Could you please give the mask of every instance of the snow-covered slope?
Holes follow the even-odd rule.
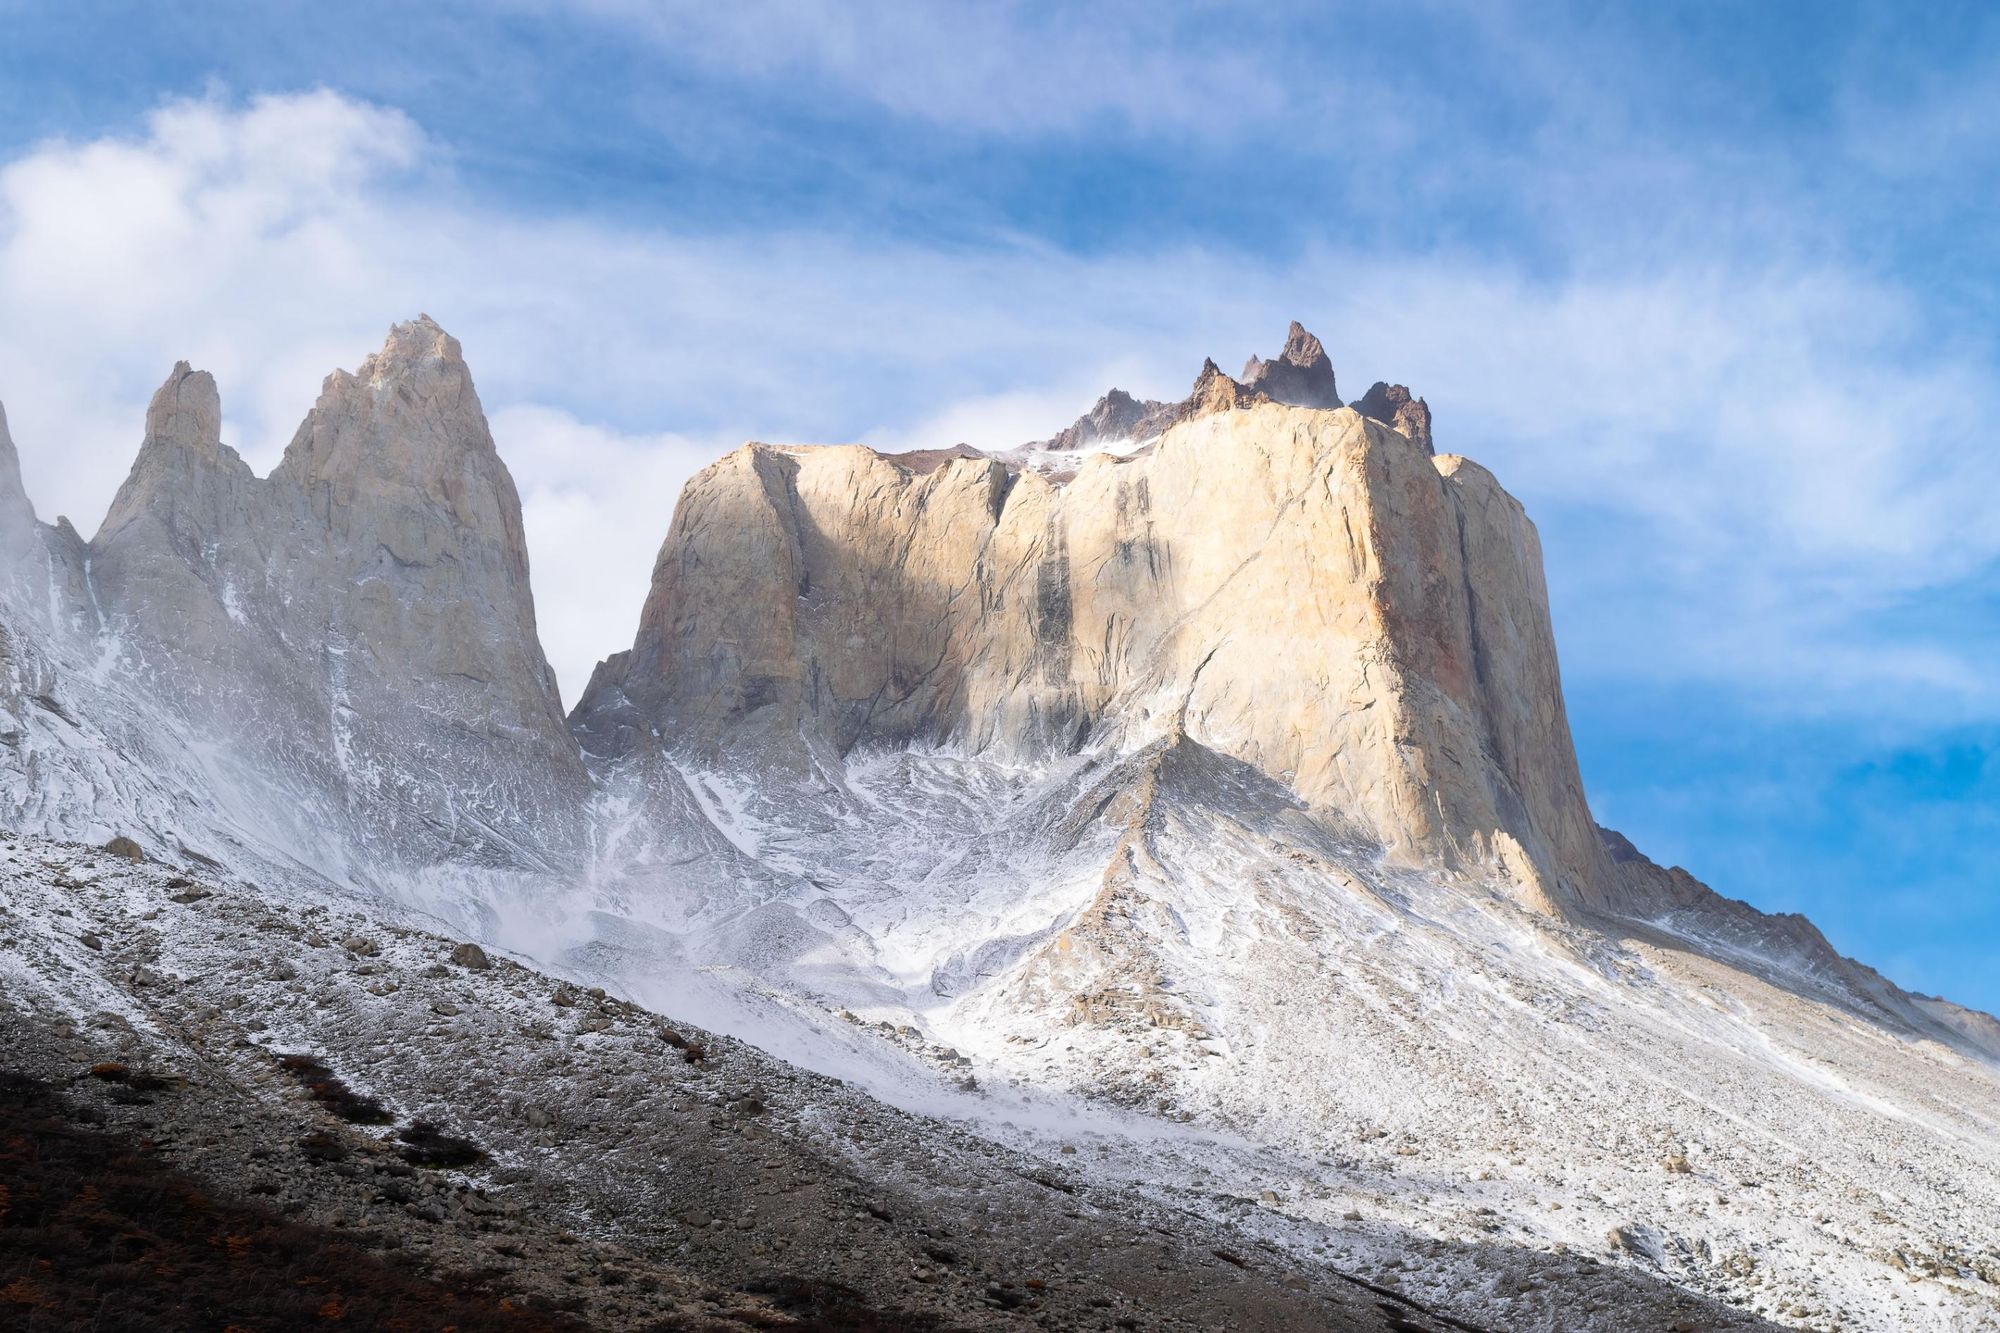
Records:
[[[91,844],[124,835],[161,863],[226,875],[277,914],[336,910],[447,929],[848,1083],[906,1113],[1041,1152],[1067,1143],[1079,1174],[1260,1239],[1300,1263],[1357,1271],[1498,1328],[1627,1328],[1626,1311],[1586,1270],[1702,1294],[1792,1327],[2000,1328],[2000,1030],[1989,1017],[1902,990],[1832,950],[1807,922],[1729,902],[1592,823],[1571,752],[1532,524],[1483,469],[1430,451],[1428,412],[1405,392],[1339,408],[1325,351],[1302,330],[1245,385],[1210,367],[1142,449],[1073,448],[1081,462],[746,447],[691,484],[666,541],[634,649],[605,663],[566,729],[536,639],[516,502],[454,342],[426,321],[400,327],[357,376],[335,375],[277,474],[258,480],[219,441],[213,384],[180,367],[155,403],[139,465],[96,539],[36,523],[0,426],[0,814],[13,831]],[[48,984],[46,930],[11,932],[7,965]]]

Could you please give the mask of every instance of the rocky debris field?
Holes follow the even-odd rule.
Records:
[[[300,1271],[329,1326],[374,1326],[358,1312],[400,1282],[500,1323],[452,1317],[462,1327],[977,1329],[1471,1329],[1478,1312],[1432,1310],[1388,1284],[1305,1261],[1255,1228],[1235,1227],[1107,1179],[1053,1144],[1042,1152],[884,1106],[841,1082],[796,1070],[751,1048],[407,924],[389,924],[334,901],[267,898],[248,885],[197,880],[102,851],[20,837],[0,842],[0,1060],[9,1077],[10,1143],[25,1120],[72,1147],[88,1139],[104,1170],[150,1173],[206,1208],[151,1222],[154,1244],[243,1264],[245,1279],[317,1236],[354,1264]],[[1570,1282],[1630,1328],[1756,1328],[1764,1325],[1612,1266],[1521,1255],[1516,1280],[1539,1287]],[[22,1183],[9,1165],[10,1207],[0,1218],[0,1299],[56,1328],[62,1295],[28,1237],[82,1192]],[[246,1307],[239,1328],[290,1328],[282,1311]],[[233,1291],[223,1283],[203,1299],[226,1304]]]

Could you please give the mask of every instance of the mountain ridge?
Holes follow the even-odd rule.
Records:
[[[1179,405],[1121,399],[1070,447],[982,451],[745,444],[691,479],[677,503],[631,647],[606,659],[565,717],[538,636],[520,502],[455,339],[424,317],[398,326],[357,371],[330,374],[279,465],[260,479],[223,442],[214,379],[179,363],[154,398],[135,465],[93,539],[36,520],[0,413],[0,821],[22,840],[21,884],[65,857],[40,838],[117,844],[277,906],[427,921],[652,1009],[745,1034],[784,1058],[955,1121],[1108,1114],[1140,1143],[1132,1178],[1195,1209],[1231,1208],[1230,1172],[1269,1176],[1254,1229],[1296,1245],[1355,1244],[1353,1219],[1383,1214],[1391,1237],[1509,1235],[1529,1249],[1583,1249],[1720,1299],[1845,1303],[1889,1320],[1883,1267],[1954,1284],[1934,1326],[1981,1305],[1986,1259],[1945,1233],[2000,1190],[2000,1178],[1959,1160],[2000,1113],[2000,1023],[1843,959],[1809,921],[1726,899],[1594,822],[1569,734],[1537,533],[1522,507],[1482,466],[1434,447],[1427,404],[1390,384],[1342,406],[1323,345],[1295,324],[1281,356],[1231,379],[1211,359]],[[1564,1328],[1572,1285],[1497,1294],[1458,1262],[1420,1279],[1466,1312],[1520,1296],[1518,1327]],[[161,979],[121,946],[103,985],[140,1007]],[[65,965],[0,956],[62,993]],[[1781,1170],[1784,1207],[1751,1196],[1754,1180]]]

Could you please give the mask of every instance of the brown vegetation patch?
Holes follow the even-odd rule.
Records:
[[[404,1146],[401,1151],[402,1158],[411,1165],[433,1169],[463,1168],[483,1160],[486,1153],[470,1140],[446,1134],[435,1125],[424,1121],[416,1121],[397,1135]]]
[[[289,1054],[278,1057],[280,1066],[297,1078],[314,1100],[348,1123],[371,1125],[389,1124],[394,1119],[388,1110],[375,1100],[355,1092],[340,1079],[317,1057],[306,1054]]]
[[[859,1292],[838,1283],[782,1274],[744,1284],[742,1292],[763,1297],[811,1330],[839,1330],[843,1333],[936,1333],[947,1326],[931,1315],[913,1312],[880,1310],[868,1304]],[[775,1326],[798,1330],[796,1322]]]

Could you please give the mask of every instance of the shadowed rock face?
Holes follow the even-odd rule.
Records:
[[[180,364],[153,398],[138,459],[89,548],[92,608],[125,673],[166,686],[188,724],[263,770],[288,776],[368,853],[388,861],[532,859],[565,822],[561,811],[588,786],[537,638],[518,495],[492,441],[458,343],[425,317],[393,328],[383,348],[352,373],[335,371],[271,477],[261,480],[220,438],[220,402],[212,377]]]
[[[1433,449],[1430,410],[1425,400],[1413,398],[1408,387],[1378,381],[1352,406],[1364,415],[1390,426],[1429,451]]]
[[[1049,440],[1041,442],[1039,447],[1060,451],[1074,450],[1105,442],[1140,441],[1156,436],[1169,424],[1178,405],[1149,400],[1142,402],[1123,390],[1114,388],[1098,401],[1089,412]]]
[[[1294,320],[1289,327],[1287,341],[1278,357],[1267,361],[1253,356],[1246,365],[1241,380],[1244,385],[1260,391],[1276,401],[1299,406],[1330,408],[1341,406],[1333,367],[1319,339]]]
[[[612,758],[664,748],[705,761],[763,772],[835,775],[846,752],[865,743],[947,744],[1005,756],[1071,750],[1094,736],[1127,745],[1177,731],[1282,783],[1329,820],[1414,862],[1500,868],[1543,905],[1592,900],[1612,879],[1585,805],[1562,706],[1535,530],[1484,469],[1428,451],[1354,412],[1277,404],[1208,366],[1199,404],[1139,458],[1089,457],[1066,484],[989,459],[962,459],[916,474],[866,449],[745,446],[689,482],[660,556],[634,648],[601,665],[572,719],[589,752]]]

